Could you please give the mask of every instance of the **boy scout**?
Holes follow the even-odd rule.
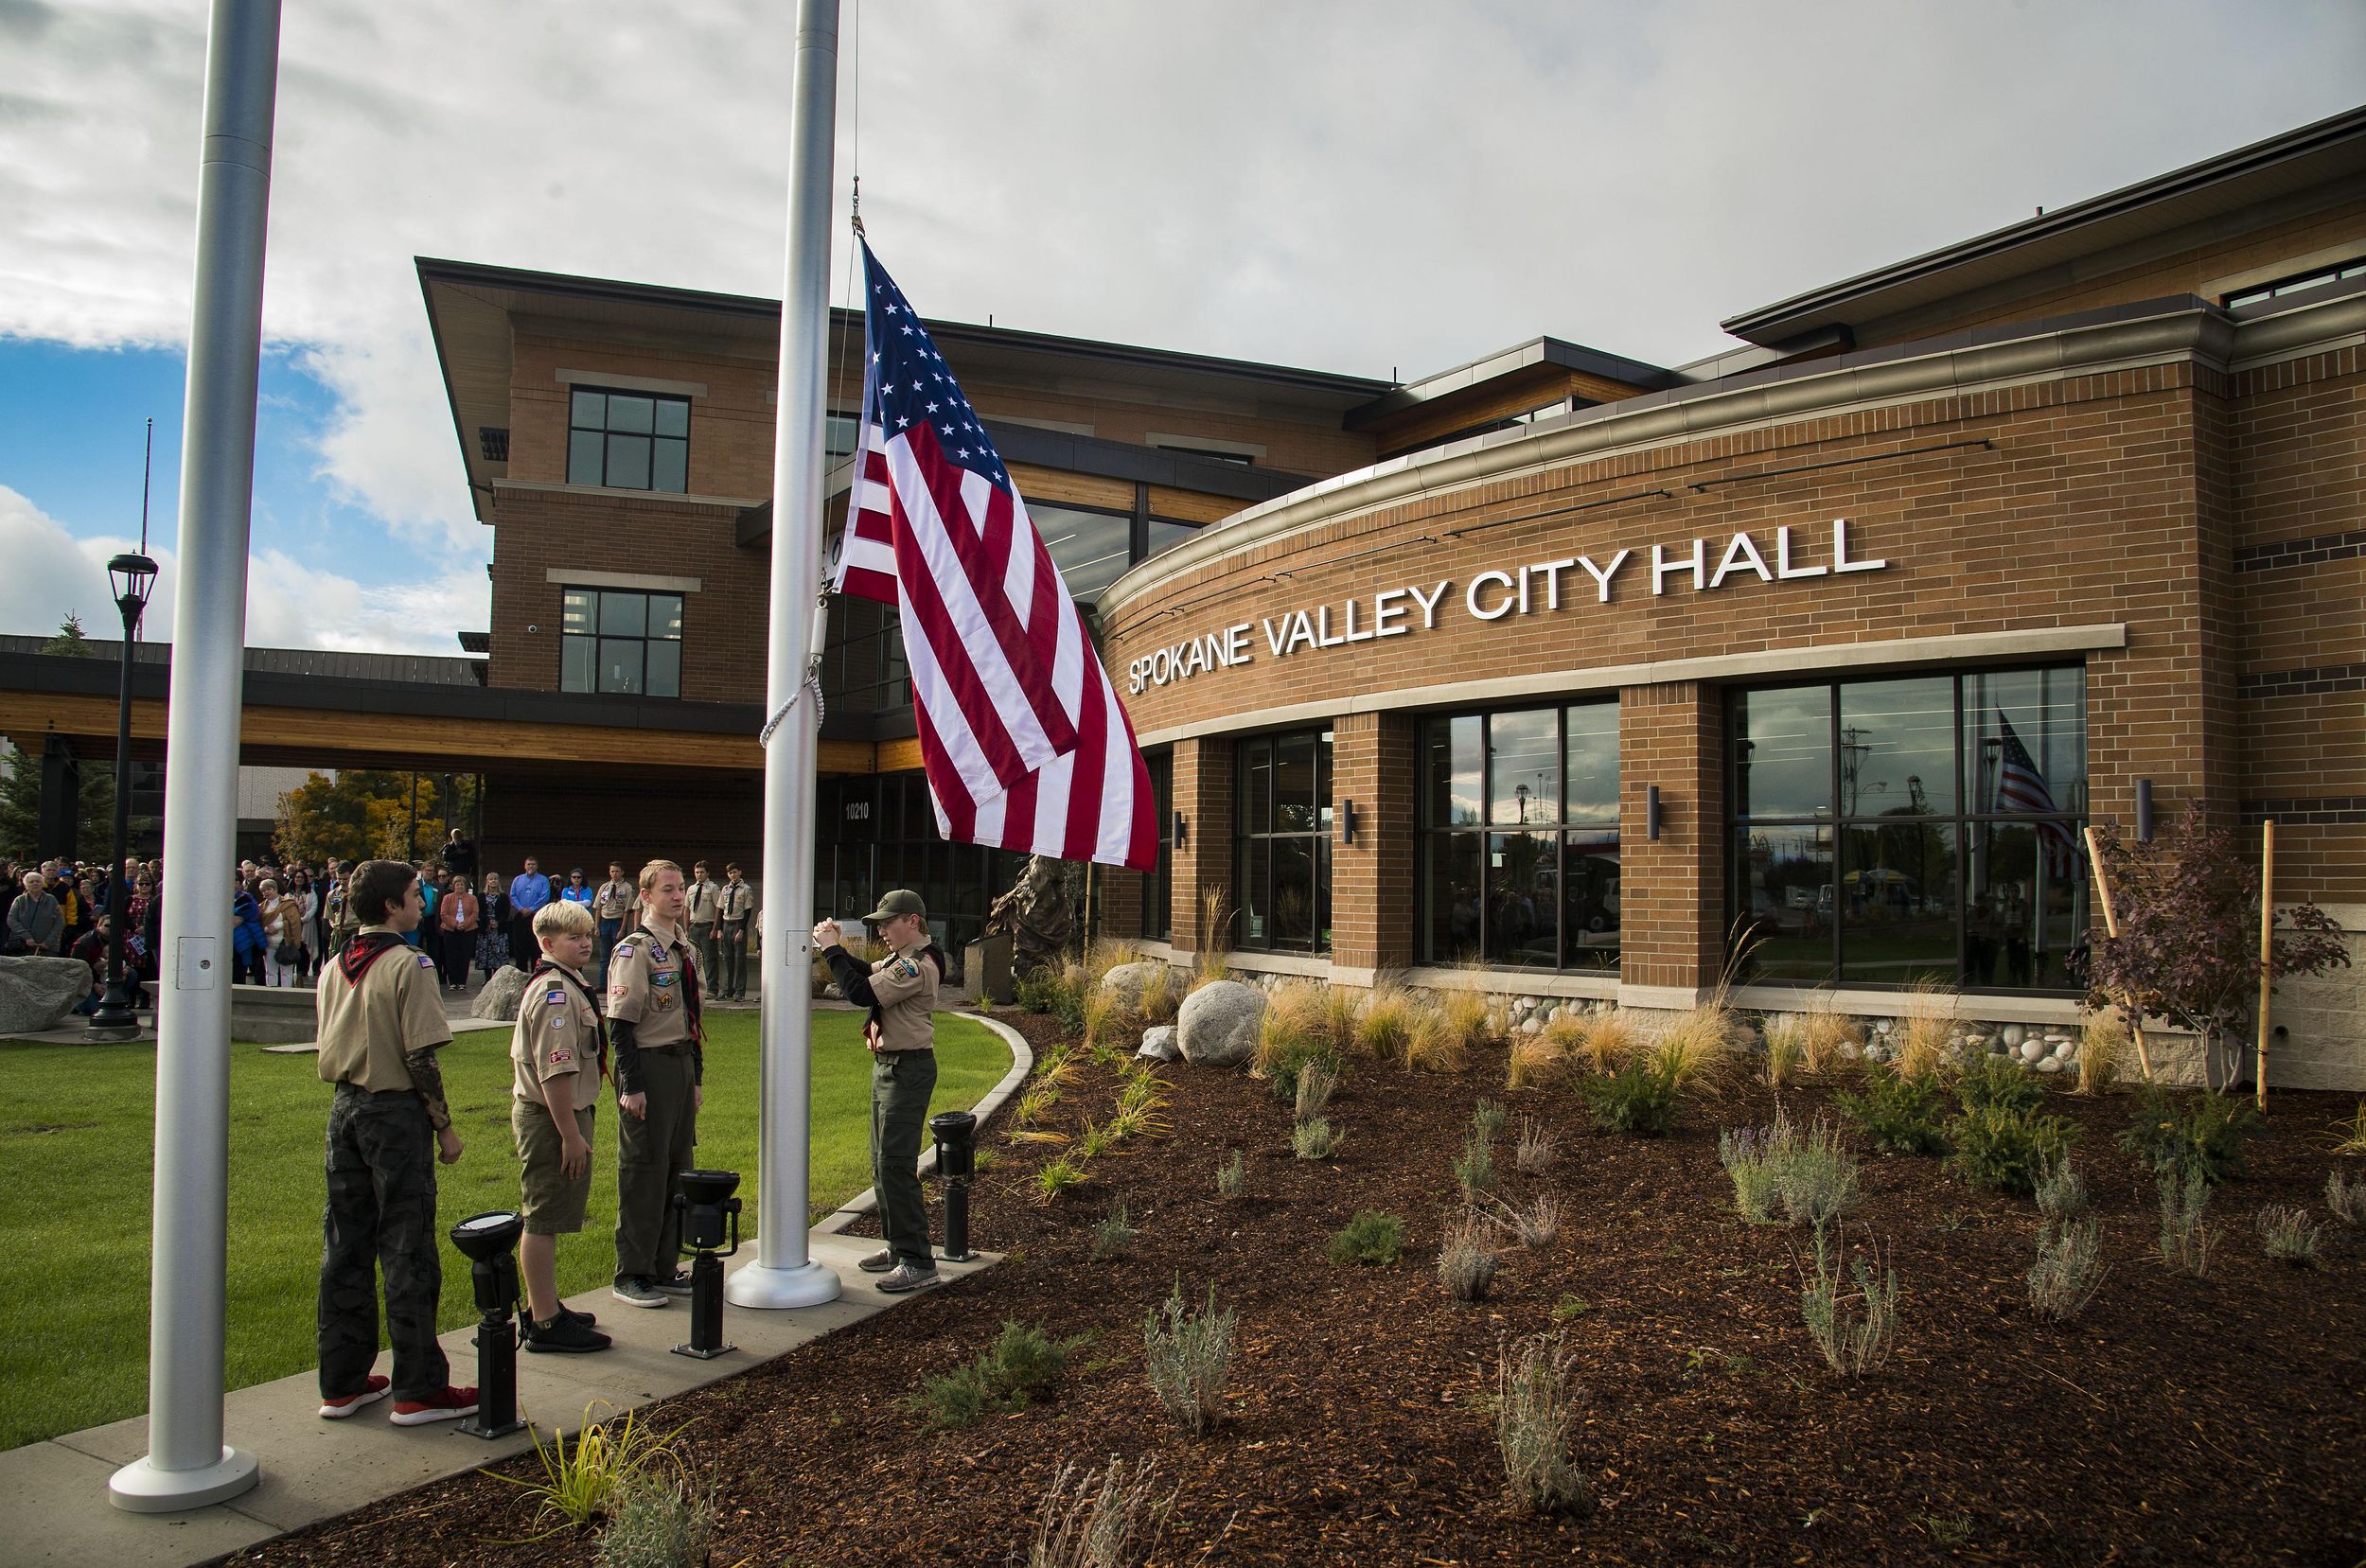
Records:
[[[583,1228],[591,1181],[591,1145],[596,1106],[607,1066],[606,1026],[583,974],[592,951],[594,918],[583,906],[562,900],[539,910],[533,925],[542,956],[530,972],[513,1031],[513,1131],[521,1165],[521,1211],[525,1227],[519,1250],[529,1307],[524,1347],[530,1351],[590,1353],[609,1348],[610,1339],[593,1328],[592,1318],[566,1311],[556,1294],[555,1263],[556,1238]]]
[[[749,932],[755,907],[752,889],[742,880],[741,869],[734,863],[726,867],[726,879],[717,900],[717,919],[720,929],[721,965],[718,975],[718,995],[734,1000],[746,999],[746,965]]]
[[[702,1037],[698,969],[680,926],[685,893],[680,867],[670,861],[651,861],[640,874],[641,923],[616,944],[609,969],[609,1013],[620,1112],[615,1297],[635,1307],[663,1308],[669,1295],[690,1294],[689,1275],[678,1267],[680,1219],[673,1203],[679,1171],[692,1168],[697,1112],[702,1104]]]
[[[604,966],[633,907],[635,893],[633,884],[626,879],[622,864],[611,862],[609,867],[609,878],[594,891],[593,911],[597,920],[595,961]]]
[[[477,1389],[452,1386],[435,1332],[441,1281],[433,1162],[458,1162],[464,1149],[448,1113],[435,1052],[451,1039],[431,959],[405,944],[425,912],[416,872],[398,861],[370,861],[350,875],[348,907],[361,928],[317,982],[318,1076],[337,1086],[327,1136],[327,1199],[317,1314],[321,1417],[339,1420],[393,1393],[395,1424],[415,1425],[467,1417],[478,1407]],[[394,1350],[393,1380],[370,1372],[378,1346],[378,1267],[383,1264],[387,1328]]]
[[[839,944],[837,923],[824,920],[811,933],[845,999],[871,1012],[863,1032],[874,1054],[872,1143],[874,1181],[888,1246],[859,1262],[864,1271],[885,1274],[875,1288],[895,1295],[934,1285],[938,1278],[922,1189],[916,1168],[936,1072],[931,1016],[946,960],[929,939],[923,900],[913,891],[899,890],[887,893],[865,922],[878,926],[891,953],[868,971]]]
[[[694,874],[686,890],[686,907],[690,939],[697,954],[702,974],[711,980],[720,973],[717,924],[721,888],[710,876],[707,864],[701,861],[694,864]]]

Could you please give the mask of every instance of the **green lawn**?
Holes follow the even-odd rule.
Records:
[[[67,1047],[0,1043],[0,1076],[9,1099],[0,1117],[0,1449],[137,1414],[146,1408],[154,1056],[150,1045]],[[324,1196],[321,1170],[329,1088],[318,1080],[311,1055],[274,1055],[245,1045],[233,1051],[226,1372],[232,1388],[272,1380],[316,1365],[314,1310]],[[466,1147],[461,1163],[439,1169],[439,1224],[517,1203],[519,1172],[509,1127],[508,1032],[465,1032],[442,1053],[443,1072]],[[869,1063],[856,1013],[816,1013],[811,1192],[817,1219],[869,1185]],[[752,1236],[756,1220],[757,1019],[753,1012],[712,1014],[700,1163],[743,1172],[744,1229]],[[606,1282],[613,1269],[615,1112],[610,1099],[598,1119],[592,1195],[586,1231],[559,1242],[560,1286],[569,1295]],[[1010,1050],[998,1036],[971,1020],[940,1017],[937,1109],[970,1107],[1010,1068]],[[474,1320],[468,1265],[445,1243],[442,1327]]]

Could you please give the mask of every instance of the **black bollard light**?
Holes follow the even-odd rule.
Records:
[[[502,1437],[523,1428],[517,1413],[517,1352],[516,1310],[521,1289],[514,1250],[522,1229],[522,1216],[513,1211],[489,1211],[459,1222],[450,1232],[454,1246],[470,1260],[474,1298],[482,1315],[477,1330],[479,1403],[475,1414],[460,1422],[461,1432],[487,1439]]]
[[[725,1171],[694,1170],[678,1172],[679,1190],[672,1201],[680,1214],[680,1250],[692,1253],[691,1339],[674,1348],[677,1354],[711,1360],[736,1348],[722,1341],[724,1267],[721,1260],[736,1252],[739,1244],[738,1220],[743,1201],[733,1195],[741,1178],[738,1172]]]
[[[928,1123],[936,1144],[937,1171],[943,1188],[945,1213],[943,1258],[951,1262],[968,1261],[974,1257],[968,1245],[968,1211],[969,1190],[975,1169],[976,1117],[967,1111],[951,1111],[935,1115]]]

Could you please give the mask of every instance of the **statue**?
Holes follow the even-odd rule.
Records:
[[[1073,897],[1068,885],[1068,863],[1039,854],[1030,857],[1016,883],[991,905],[984,926],[988,934],[1010,934],[1014,943],[1012,973],[1022,976],[1059,961],[1073,926]]]

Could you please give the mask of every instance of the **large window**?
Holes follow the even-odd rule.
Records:
[[[1580,706],[1435,718],[1424,725],[1420,743],[1420,952],[1423,962],[1442,963],[1475,960],[1491,965],[1585,971],[1616,968],[1619,948],[1618,705],[1611,700]]]
[[[1174,815],[1173,804],[1173,751],[1160,750],[1145,754],[1145,765],[1150,784],[1154,817],[1157,824],[1158,850],[1157,870],[1142,878],[1139,935],[1145,940],[1165,941],[1172,938],[1173,838]]]
[[[1333,732],[1327,730],[1258,736],[1241,742],[1237,755],[1235,946],[1250,950],[1308,953],[1328,952],[1331,946],[1330,851]]]
[[[1027,510],[1074,599],[1089,604],[1132,563],[1132,515],[1030,502]]]
[[[1737,938],[1748,945],[1745,978],[1881,987],[1942,982],[1970,989],[2076,990],[2088,911],[2086,865],[2079,847],[2087,804],[2084,670],[2072,666],[1765,688],[1734,693],[1728,703],[1733,848],[1730,883]]]
[[[682,594],[569,587],[563,590],[560,690],[639,695],[664,697],[680,697],[684,603]]]
[[[984,914],[993,898],[1014,886],[1030,859],[1024,854],[946,842],[939,835],[925,776],[916,772],[822,778],[817,786],[815,907],[818,916],[850,921],[874,908],[884,893],[902,887],[919,892],[927,908],[929,935],[946,954],[952,978],[964,972],[966,946],[983,934]]]
[[[569,484],[678,493],[686,492],[689,398],[643,393],[614,392],[576,387],[571,393],[567,477]]]

